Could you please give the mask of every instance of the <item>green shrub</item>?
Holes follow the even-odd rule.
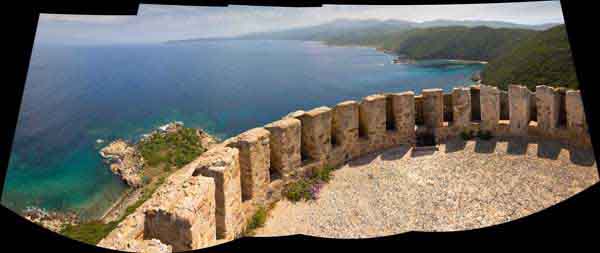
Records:
[[[473,139],[474,135],[472,131],[464,131],[460,133],[460,136],[464,141]]]
[[[169,171],[173,166],[178,168],[190,162],[204,152],[205,148],[201,144],[195,129],[189,128],[180,128],[177,132],[171,133],[165,133],[155,134],[139,142],[137,146],[147,165],[154,166],[163,165],[165,171]]]
[[[286,186],[283,192],[283,195],[289,200],[293,202],[296,202],[302,200],[306,200],[311,199],[310,189],[312,184],[311,184],[310,180],[305,179],[301,179],[295,182],[294,182],[287,185]]]
[[[312,173],[307,178],[303,178],[295,182],[289,184],[285,187],[283,191],[283,195],[289,200],[293,202],[304,200],[309,200],[317,198],[321,188],[323,185],[331,180],[332,176],[331,174],[334,169],[335,168],[327,166]]]
[[[254,230],[258,228],[263,227],[266,221],[268,215],[267,210],[264,206],[260,206],[256,212],[251,218],[249,222],[246,227],[246,229],[244,233],[246,235],[253,235]]]
[[[483,140],[489,140],[493,138],[493,136],[491,132],[489,131],[479,131],[478,134],[478,138],[482,139]]]
[[[328,166],[317,171],[312,175],[311,179],[317,180],[325,183],[329,182],[332,177],[331,174],[332,173],[334,169],[332,167]]]

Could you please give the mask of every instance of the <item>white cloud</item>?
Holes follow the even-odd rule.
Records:
[[[40,14],[40,22],[69,22],[78,23],[101,24],[121,24],[137,17],[134,16],[125,16],[103,15],[75,15],[53,14]]]

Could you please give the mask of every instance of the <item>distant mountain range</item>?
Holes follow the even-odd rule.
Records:
[[[398,20],[377,20],[373,19],[363,20],[339,19],[324,24],[278,31],[254,33],[225,39],[255,39],[288,40],[321,41],[330,45],[357,45],[374,47],[386,52],[410,59],[455,59],[485,61],[489,62],[482,73],[483,82],[505,89],[509,83],[520,83],[532,88],[539,84],[546,84],[555,86],[578,87],[564,24],[525,25],[498,21],[472,21],[438,20],[423,22],[414,22]],[[185,41],[203,40],[207,39],[192,39]]]
[[[527,25],[498,21],[471,21],[449,20],[438,20],[422,22],[415,22],[400,20],[385,20],[367,19],[363,20],[343,19],[338,19],[331,22],[318,25],[277,31],[253,33],[235,37],[241,39],[277,39],[300,40],[308,40],[327,41],[344,39],[349,43],[356,41],[363,41],[363,38],[368,38],[393,34],[397,34],[404,31],[421,28],[446,27],[460,26],[463,27],[476,27],[483,26],[491,28],[505,28],[535,30],[545,30],[554,26],[559,25],[554,23],[538,25]]]
[[[208,38],[195,38],[180,40],[168,41],[171,42],[180,42],[200,40],[233,39],[275,39],[298,40],[313,40],[324,41],[334,39],[340,37],[352,37],[351,35],[357,36],[357,42],[362,37],[369,37],[372,35],[383,35],[391,33],[396,33],[418,28],[446,27],[455,26],[471,27],[484,26],[491,28],[506,28],[536,30],[544,30],[561,24],[558,23],[551,23],[539,25],[528,25],[498,21],[480,21],[458,20],[437,20],[422,22],[416,22],[401,20],[353,19],[336,19],[336,20],[322,24],[310,26],[273,31],[251,33],[239,36],[230,37]]]

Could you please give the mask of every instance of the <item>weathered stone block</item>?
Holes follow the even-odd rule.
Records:
[[[354,153],[352,151],[357,144],[359,136],[359,103],[355,101],[346,101],[336,105],[333,109],[332,122],[332,137],[336,146],[341,146],[348,159],[353,157]]]
[[[443,89],[425,89],[422,91],[423,99],[423,110],[424,122],[425,126],[435,129],[443,126]]]
[[[369,146],[374,149],[380,148],[383,144],[383,140],[385,136],[386,128],[386,95],[377,94],[364,97],[359,106],[359,131],[363,132],[369,141]]]
[[[532,95],[528,88],[524,86],[514,85],[509,85],[509,105],[510,127],[510,133],[514,135],[526,135],[528,131],[529,124],[531,116],[531,99]]]
[[[587,131],[587,125],[582,98],[579,90],[567,90],[565,98],[567,127],[571,130],[578,132],[583,132]]]
[[[453,106],[452,104],[453,120],[453,126],[464,128],[470,126],[471,122],[471,104],[470,89],[461,87],[462,88],[454,88],[452,94],[452,98]]]
[[[244,217],[242,213],[242,201],[239,156],[239,152],[237,148],[224,147],[220,147],[206,151],[215,153],[214,159],[199,165],[194,174],[213,178],[215,185],[216,223],[216,232],[217,238],[230,239],[234,239],[243,231],[245,223]]]
[[[332,112],[330,108],[326,107],[319,107],[304,113],[297,118],[301,121],[301,152],[306,155],[310,160],[321,161],[326,159],[331,150],[332,117]]]
[[[392,108],[396,131],[397,131],[401,138],[402,142],[413,143],[415,138],[415,98],[414,92],[410,91],[406,92],[398,93],[393,93],[388,95],[392,102]]]
[[[496,128],[500,119],[500,94],[499,90],[495,87],[490,86],[486,85],[480,85],[480,100],[481,122],[481,129],[485,131],[494,131]]]
[[[264,128],[270,132],[271,168],[283,176],[287,175],[295,169],[301,166],[301,124],[300,120],[293,118],[286,118],[266,125]]]
[[[269,169],[270,167],[270,132],[263,128],[254,128],[239,135],[236,139],[230,146],[235,147],[239,150],[239,157],[241,173],[242,199],[243,201],[251,199],[264,199],[270,179]]]
[[[166,244],[172,245],[174,251],[179,251],[195,249],[212,245],[216,241],[215,232],[216,225],[215,218],[215,181],[211,178],[197,176],[189,179],[172,195],[175,199],[170,199],[166,202],[148,209],[145,212],[144,227],[144,239],[157,239]]]
[[[542,132],[551,132],[555,130],[558,126],[560,106],[560,97],[553,88],[545,85],[541,85],[536,87],[535,98],[536,96],[537,120],[538,126]]]

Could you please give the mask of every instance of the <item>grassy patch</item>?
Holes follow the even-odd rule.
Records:
[[[120,221],[114,221],[106,224],[99,221],[92,221],[84,223],[75,225],[68,225],[59,233],[67,237],[90,244],[95,245],[103,238],[116,228],[116,227]]]
[[[169,170],[173,167],[180,167],[190,162],[206,150],[201,144],[195,129],[189,128],[180,128],[177,132],[171,133],[165,133],[155,134],[141,141],[137,144],[137,148],[141,153],[147,166],[156,167],[162,166],[165,170]]]
[[[331,180],[333,168],[331,167],[325,167],[311,174],[306,178],[299,179],[299,180],[289,184],[285,187],[283,191],[283,195],[289,200],[293,202],[304,200],[313,200],[318,198],[318,195],[323,185]]]

